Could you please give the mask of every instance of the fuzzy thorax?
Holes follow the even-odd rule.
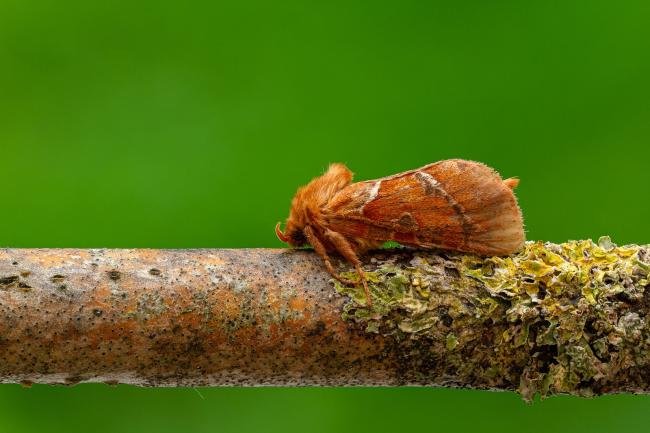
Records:
[[[351,183],[353,174],[344,164],[335,163],[330,165],[326,173],[314,179],[306,185],[299,188],[292,201],[290,213],[286,223],[284,232],[280,231],[279,226],[275,228],[279,238],[293,247],[300,247],[306,243],[304,230],[307,225],[316,228],[324,227],[327,223],[321,211],[337,193]]]

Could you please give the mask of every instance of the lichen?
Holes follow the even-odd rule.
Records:
[[[587,396],[605,393],[612,389],[635,391],[636,382],[632,376],[623,384],[615,371],[633,366],[650,366],[650,329],[646,312],[650,297],[649,282],[650,260],[647,246],[616,246],[605,236],[595,243],[590,240],[559,244],[528,242],[520,252],[511,256],[484,258],[472,255],[418,251],[399,251],[377,258],[366,268],[372,299],[372,307],[367,306],[363,288],[359,285],[353,287],[334,282],[337,292],[350,297],[343,310],[343,317],[361,326],[366,332],[383,335],[406,348],[405,362],[417,365],[418,373],[486,388],[517,389],[528,402],[537,394],[543,397],[561,392]],[[432,358],[425,369],[417,358]],[[357,278],[351,270],[343,275],[348,278]]]

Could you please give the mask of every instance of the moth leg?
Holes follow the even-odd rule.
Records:
[[[372,301],[367,281],[358,256],[352,245],[344,236],[337,232],[330,230],[326,230],[325,233],[326,238],[330,241],[341,255],[347,260],[354,265],[356,271],[363,285],[367,302],[367,306],[372,306]]]
[[[314,249],[317,254],[323,259],[325,266],[330,275],[343,284],[350,285],[354,285],[354,282],[346,279],[340,276],[335,269],[332,264],[329,256],[322,242],[310,227],[306,226],[303,230],[304,235],[309,243]]]

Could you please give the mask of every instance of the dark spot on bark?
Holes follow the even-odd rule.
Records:
[[[547,290],[546,286],[544,282],[539,282],[538,289],[538,293],[537,295],[538,299],[542,300],[545,299],[545,298],[547,294]]]
[[[161,271],[159,269],[153,268],[149,270],[149,274],[153,275],[154,276],[159,276],[161,275]]]
[[[108,275],[111,280],[116,281],[120,279],[121,277],[121,275],[119,271],[115,270],[112,270],[107,272]]]
[[[308,331],[307,332],[307,336],[318,336],[322,335],[326,328],[325,322],[324,322],[320,320],[315,323],[315,324],[313,328]]]
[[[50,280],[51,282],[57,284],[62,282],[65,280],[65,276],[58,274],[54,275],[50,278]]]
[[[11,276],[0,278],[0,289],[9,289],[7,288],[15,287],[19,279],[19,275],[14,275],[12,276]]]

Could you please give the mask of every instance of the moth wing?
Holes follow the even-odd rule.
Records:
[[[392,240],[407,245],[429,248],[442,248],[488,255],[508,254],[520,249],[525,239],[522,216],[512,189],[517,183],[515,179],[504,181],[496,171],[481,163],[462,160],[444,160],[415,170],[376,180],[351,184],[337,194],[326,209],[330,228],[354,239],[379,241]]]

